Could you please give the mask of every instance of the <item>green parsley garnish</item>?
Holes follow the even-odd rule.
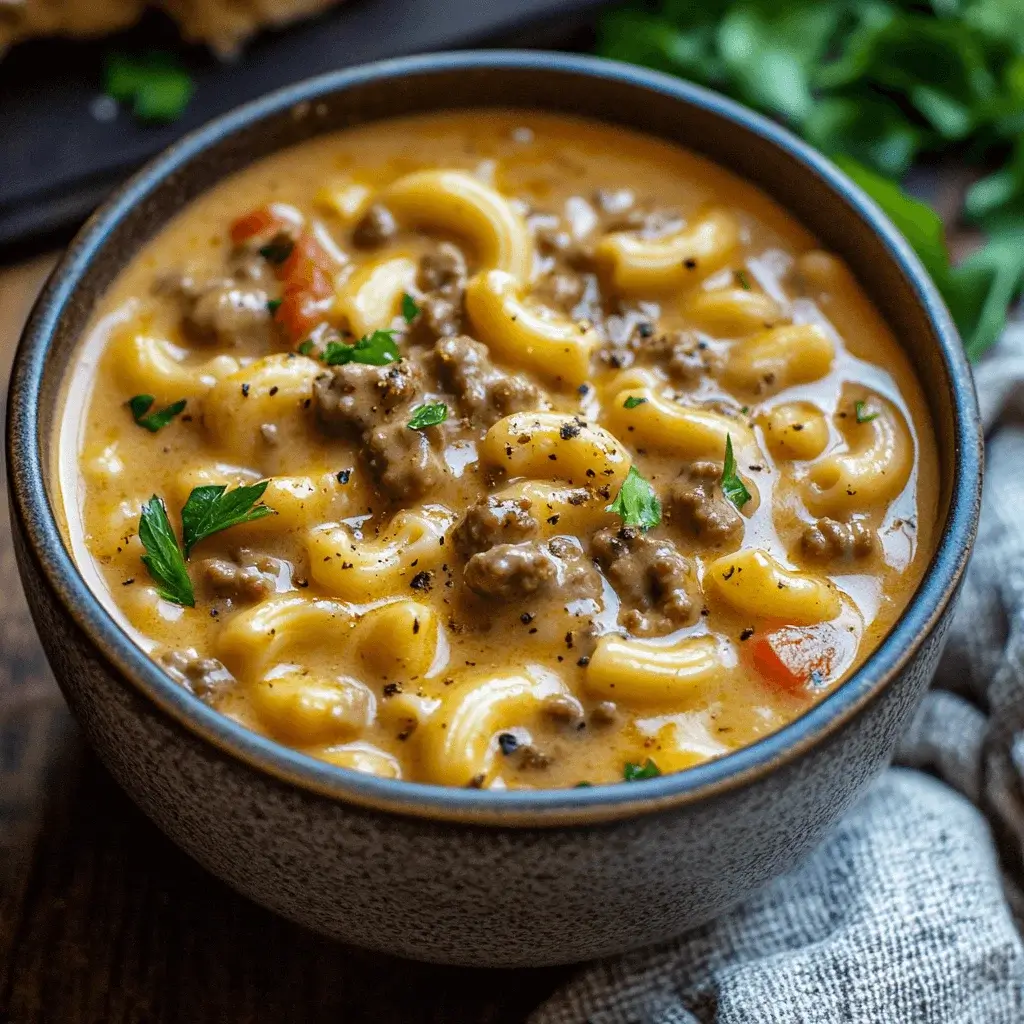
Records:
[[[730,434],[727,434],[723,471],[721,479],[722,490],[725,495],[738,509],[742,509],[745,504],[751,500],[752,496],[737,473],[735,459]]]
[[[273,509],[258,503],[270,482],[265,480],[254,484],[239,486],[229,491],[225,485],[205,485],[193,489],[181,513],[185,556],[188,557],[193,547],[200,541],[216,533],[233,526],[254,521],[274,513]]]
[[[875,412],[872,413],[866,412],[866,402],[862,401],[855,401],[855,418],[857,423],[861,424],[870,422],[878,417],[879,413]]]
[[[645,397],[635,396],[629,396],[624,400],[623,407],[626,409],[633,409],[647,402],[649,400]]]
[[[183,540],[183,551],[171,527],[163,501],[156,494],[142,508],[138,535],[146,552],[141,558],[157,585],[162,598],[184,606],[195,607],[195,596],[185,563],[192,549],[198,542],[222,530],[274,514],[274,510],[258,503],[270,481],[262,481],[256,484],[240,486],[228,492],[226,485],[210,485],[193,488],[181,513]]]
[[[314,342],[309,337],[300,343],[297,347],[297,351],[301,354],[309,356],[314,354]]]
[[[161,598],[183,606],[194,607],[195,597],[182,552],[168,519],[165,504],[154,494],[149,501],[143,504],[139,527],[139,536],[146,553],[141,558],[156,585]]]
[[[390,330],[376,330],[371,335],[365,336],[353,345],[330,340],[323,355],[323,361],[328,365],[342,365],[352,362],[374,365],[385,365],[399,360],[401,357],[394,338],[394,332]]]
[[[593,784],[587,781],[581,781],[577,783],[573,788],[592,788]]]
[[[280,307],[282,303],[282,299],[272,299],[267,301],[267,311],[273,316]]]
[[[645,531],[658,525],[661,520],[661,504],[652,486],[637,470],[635,466],[631,466],[616,498],[605,510],[619,515],[625,527],[638,527]]]
[[[449,410],[447,405],[442,402],[421,405],[417,407],[407,425],[410,429],[419,430],[438,425],[447,419]]]
[[[191,77],[170,54],[154,53],[140,59],[123,54],[113,54],[106,59],[104,71],[104,91],[119,103],[130,105],[135,116],[144,121],[167,122],[176,120],[185,110],[194,92],[194,84]]]
[[[745,290],[751,290],[751,284],[747,272],[742,269],[735,271],[735,278],[740,287]]]
[[[186,408],[186,400],[182,399],[156,412],[147,414],[154,403],[154,396],[141,394],[133,397],[127,403],[136,424],[154,433],[166,426]]]
[[[411,324],[420,312],[420,308],[412,296],[407,293],[403,293],[401,305],[401,309],[402,315],[407,324]]]
[[[285,235],[280,234],[258,250],[260,255],[271,264],[278,266],[284,264],[291,254],[294,248],[294,242]]]
[[[647,758],[643,765],[627,762],[624,767],[623,777],[626,782],[631,782],[654,778],[660,776],[661,772],[657,765],[651,758]]]

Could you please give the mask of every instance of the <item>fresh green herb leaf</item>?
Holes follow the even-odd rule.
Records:
[[[654,778],[660,776],[661,772],[657,765],[651,758],[647,758],[643,765],[627,762],[624,767],[623,777],[626,782],[634,782]]]
[[[167,425],[185,409],[187,403],[186,399],[182,399],[158,411],[146,415],[156,399],[150,395],[135,395],[127,403],[131,411],[135,423],[154,434]]]
[[[649,400],[645,397],[635,396],[629,396],[624,400],[623,407],[626,409],[633,409],[647,402]]]
[[[593,784],[587,781],[581,781],[577,783],[573,788],[592,788]]]
[[[878,412],[866,412],[866,402],[861,400],[855,401],[855,418],[857,423],[861,424],[870,422],[877,418],[879,414]]]
[[[275,237],[269,242],[258,250],[260,255],[270,263],[276,266],[284,264],[291,254],[294,248],[294,241],[282,234]]]
[[[752,496],[737,473],[737,468],[730,434],[727,435],[721,485],[725,497],[733,503],[737,509],[742,509],[745,504],[751,500]]]
[[[271,316],[275,315],[282,303],[282,299],[272,299],[267,301],[267,309]]]
[[[619,515],[625,527],[638,527],[645,531],[657,526],[661,520],[661,504],[652,486],[637,470],[635,466],[631,466],[616,498],[605,510]]]
[[[329,340],[321,358],[326,365],[343,365],[352,361],[353,346],[333,340]]]
[[[258,504],[270,482],[265,480],[251,485],[243,485],[229,491],[225,485],[205,485],[193,489],[181,513],[185,557],[189,556],[193,547],[199,542],[213,534],[234,526],[254,521],[274,513],[272,509],[262,504]]]
[[[365,336],[353,345],[335,341],[329,341],[323,356],[323,361],[328,365],[342,365],[352,362],[374,365],[385,365],[399,360],[401,356],[396,344],[393,330],[376,330],[371,335]]]
[[[412,416],[407,425],[410,429],[419,430],[438,425],[447,419],[449,410],[447,405],[442,402],[421,405],[414,410]]]
[[[750,291],[751,289],[751,285],[748,274],[745,270],[741,269],[735,272],[735,278],[740,287],[745,290]]]
[[[194,607],[195,599],[192,585],[178,541],[169,522],[165,505],[158,496],[153,495],[149,501],[143,504],[139,526],[139,538],[146,552],[141,559],[157,586],[158,593],[164,599],[183,606]]]
[[[297,347],[297,351],[301,354],[309,356],[314,354],[314,342],[309,337],[300,343]]]
[[[412,296],[407,293],[403,293],[401,305],[401,309],[402,315],[407,324],[411,324],[419,314],[420,308]]]
[[[173,56],[166,54],[150,54],[141,58],[116,53],[106,59],[104,73],[104,91],[118,102],[131,105],[134,115],[143,121],[162,122],[174,121],[184,112],[194,92],[193,79],[177,62]]]

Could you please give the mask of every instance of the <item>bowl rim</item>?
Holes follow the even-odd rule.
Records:
[[[11,508],[36,566],[56,597],[111,669],[187,731],[256,771],[331,800],[396,815],[472,825],[511,827],[570,827],[639,816],[705,800],[747,784],[799,758],[837,732],[889,686],[929,636],[959,584],[976,531],[980,498],[983,439],[971,372],[951,316],[917,256],[876,204],[829,160],[776,123],[716,93],[662,73],[594,57],[542,51],[477,51],[427,54],[377,62],[319,76],[276,91],[225,114],[183,137],[122,184],[84,225],[53,272],[33,310],[16,353],[8,398],[7,453]],[[39,399],[50,342],[85,270],[112,232],[163,179],[230,135],[274,115],[354,86],[382,80],[457,70],[549,71],[592,77],[657,92],[757,134],[805,166],[879,236],[929,319],[949,381],[956,445],[949,512],[928,567],[911,601],[878,648],[848,680],[794,721],[750,745],[688,770],[629,785],[617,783],[567,790],[501,791],[464,789],[377,777],[330,765],[253,732],[209,707],[174,681],[125,634],[85,582],[65,545],[45,487],[49,471],[41,459]]]

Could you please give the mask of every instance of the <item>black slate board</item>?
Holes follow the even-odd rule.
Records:
[[[392,56],[509,41],[533,41],[542,29],[565,28],[600,6],[600,0],[347,0],[340,6],[313,20],[255,38],[235,62],[222,63],[202,48],[181,45],[171,23],[159,15],[148,15],[139,26],[110,39],[92,42],[32,41],[15,48],[0,64],[0,259],[11,256],[33,240],[71,228],[82,220],[120,179],[183,133],[225,111],[276,88],[322,72]],[[91,108],[101,94],[103,57],[112,51],[138,53],[153,49],[174,50],[195,77],[196,92],[186,114],[172,125],[144,126],[122,109],[112,121],[98,121]]]

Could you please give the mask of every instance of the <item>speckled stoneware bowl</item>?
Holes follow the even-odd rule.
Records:
[[[919,262],[875,206],[825,159],[770,122],[714,94],[651,72],[580,57],[538,53],[482,52],[417,57],[355,69],[300,84],[230,114],[185,139],[133,178],[89,221],[48,283],[21,342],[10,392],[8,450],[12,508],[21,573],[42,641],[68,702],[111,773],[168,835],[234,888],[298,922],[350,942],[424,960],[515,967],[577,961],[660,941],[716,915],[798,861],[883,767],[934,669],[978,517],[982,445],[970,372],[949,316]],[[938,437],[942,484],[935,501],[943,528],[927,575],[897,626],[855,675],[800,719],[746,749],[688,771],[636,784],[537,792],[459,790],[380,779],[329,766],[245,730],[192,697],[135,647],[84,584],[61,537],[53,511],[54,431],[66,368],[98,297],[135,253],[183,206],[225,175],[288,145],[340,128],[394,115],[476,105],[530,107],[594,117],[683,143],[761,186],[847,261],[888,319],[925,384]]]

